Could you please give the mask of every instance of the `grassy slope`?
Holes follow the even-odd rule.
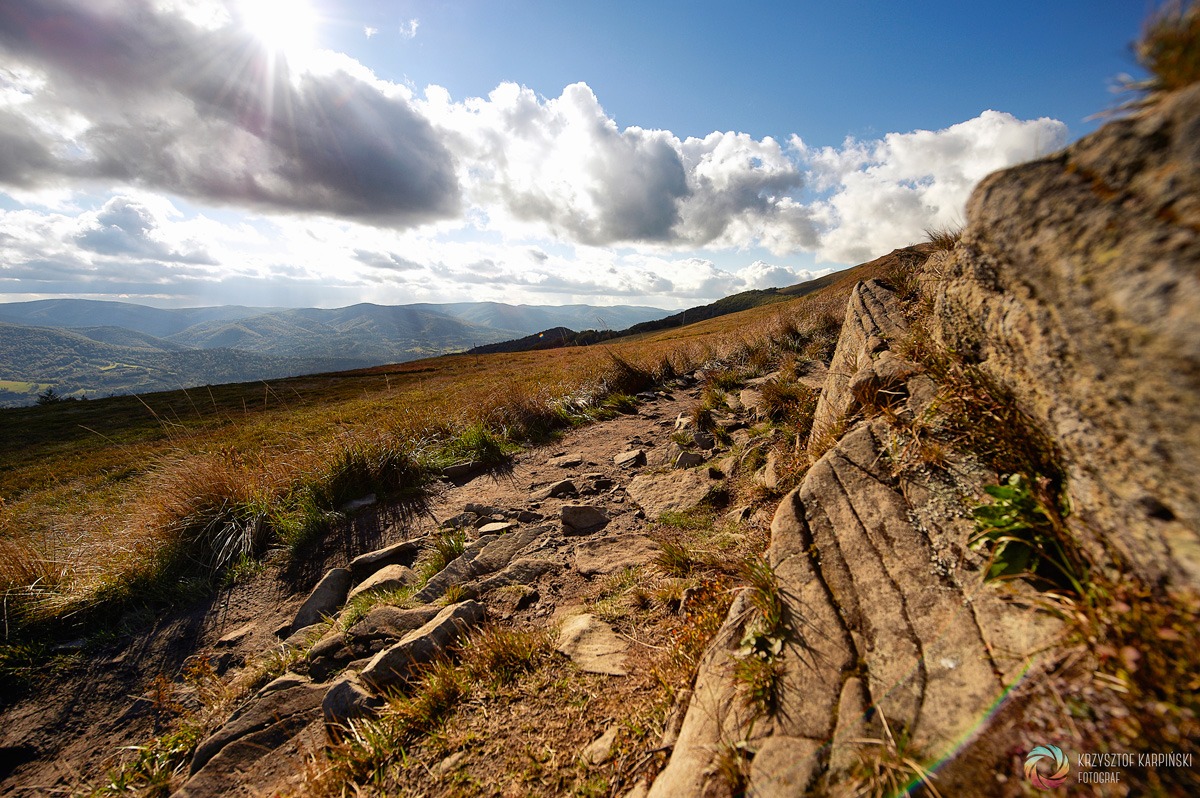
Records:
[[[240,501],[276,501],[300,482],[322,473],[348,448],[388,438],[410,447],[480,422],[503,434],[512,433],[513,410],[540,405],[583,391],[603,389],[615,355],[650,368],[666,359],[685,369],[778,332],[784,322],[828,330],[840,325],[846,295],[857,280],[887,274],[896,259],[891,256],[845,271],[810,296],[732,314],[681,327],[629,337],[603,346],[481,356],[447,356],[350,372],[16,409],[0,410],[0,421],[8,432],[0,452],[0,589],[20,589],[38,578],[60,597],[79,597],[133,569],[162,544],[164,530],[180,512],[170,503],[196,487],[188,481],[216,469],[238,485]]]

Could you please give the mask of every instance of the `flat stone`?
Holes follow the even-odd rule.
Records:
[[[601,507],[590,504],[566,504],[560,509],[560,517],[566,534],[580,534],[596,530],[606,525],[609,520],[607,514]]]
[[[335,568],[328,571],[313,589],[293,620],[292,629],[295,631],[319,622],[322,618],[334,615],[346,599],[351,583],[351,571],[346,568]]]
[[[412,569],[403,565],[394,564],[386,566],[377,571],[354,588],[347,596],[347,602],[362,594],[373,591],[388,591],[395,590],[412,585],[418,582],[420,578]]]
[[[647,462],[647,456],[645,450],[640,448],[619,454],[614,457],[614,464],[620,467],[631,467],[644,466]]]
[[[658,546],[649,538],[644,535],[631,533],[614,536],[598,536],[587,539],[576,545],[573,552],[575,569],[585,577],[610,574],[627,567],[650,563],[658,550]]]
[[[577,467],[583,464],[583,459],[580,455],[567,454],[550,458],[547,462],[548,465],[560,468],[572,468]]]
[[[486,524],[478,529],[481,535],[494,534],[502,534],[518,527],[516,523],[504,521],[505,522],[494,522]]]
[[[632,480],[626,490],[630,498],[652,519],[657,519],[666,511],[685,511],[700,505],[719,482],[710,478],[704,469],[684,469],[665,474],[642,474]]]
[[[356,649],[370,647],[373,642],[380,640],[398,640],[408,633],[423,626],[438,614],[441,608],[431,605],[410,609],[405,609],[388,605],[380,605],[371,609],[364,618],[350,628],[347,633],[351,638]]]
[[[386,547],[360,555],[352,560],[348,565],[353,583],[359,583],[378,570],[389,565],[398,565],[411,566],[420,550],[422,539],[409,539],[392,544]]]
[[[252,621],[237,628],[223,636],[214,644],[214,647],[221,648],[234,647],[250,636],[256,627],[256,622]]]
[[[625,654],[629,647],[629,642],[620,636],[607,624],[592,614],[582,614],[573,617],[564,622],[559,634],[556,650],[570,658],[580,669],[588,672],[616,676],[628,675],[624,662]]]

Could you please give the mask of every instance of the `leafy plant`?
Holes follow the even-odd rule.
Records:
[[[1063,537],[1067,534],[1055,511],[1048,509],[1036,493],[1025,474],[1013,473],[1003,484],[988,486],[983,489],[993,499],[993,503],[976,507],[972,513],[977,531],[970,544],[976,547],[991,544],[991,561],[986,574],[987,579],[1008,578],[1037,573],[1042,568],[1042,575],[1058,583],[1065,583],[1078,594],[1084,593],[1076,557],[1071,555],[1064,546]],[[1046,568],[1054,572],[1047,577]]]

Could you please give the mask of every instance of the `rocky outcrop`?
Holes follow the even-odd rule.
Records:
[[[884,739],[886,728],[902,730],[910,745],[926,759],[940,759],[953,753],[994,703],[1022,677],[1059,633],[1059,623],[1033,607],[1033,593],[982,587],[981,556],[966,549],[973,528],[960,509],[994,476],[974,463],[968,452],[957,453],[954,472],[902,467],[891,455],[905,446],[904,432],[878,413],[885,406],[894,418],[914,420],[937,392],[927,376],[888,347],[908,326],[899,301],[884,284],[870,280],[855,287],[818,410],[824,432],[814,429],[814,445],[825,451],[775,512],[768,556],[787,612],[773,710],[755,712],[735,669],[748,654],[741,645],[755,618],[746,594],[739,598],[705,658],[670,761],[649,792],[652,798],[720,794],[721,757],[742,756],[752,796],[795,796],[845,780],[869,741]],[[951,762],[939,774],[939,790],[950,784],[969,792],[969,778]]]
[[[1144,578],[1200,585],[1200,404],[1200,231],[1200,86],[1192,86],[1131,117],[1114,121],[1058,154],[990,176],[976,189],[968,207],[968,226],[957,249],[937,267],[945,273],[937,288],[936,332],[942,343],[970,359],[1007,390],[1056,442],[1066,463],[1068,492],[1079,528],[1093,531],[1102,547],[1111,546]]]

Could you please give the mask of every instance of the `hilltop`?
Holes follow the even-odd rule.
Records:
[[[549,306],[510,305],[492,302],[383,306],[365,303],[338,309],[291,309],[230,306],[176,309],[159,309],[129,303],[66,299],[0,304],[0,407],[33,404],[38,394],[52,388],[57,396],[75,398],[164,390],[348,370],[399,362],[468,349],[482,342],[503,340],[558,324],[612,324],[620,328],[666,314],[665,310],[633,306],[596,307],[585,305]]]

